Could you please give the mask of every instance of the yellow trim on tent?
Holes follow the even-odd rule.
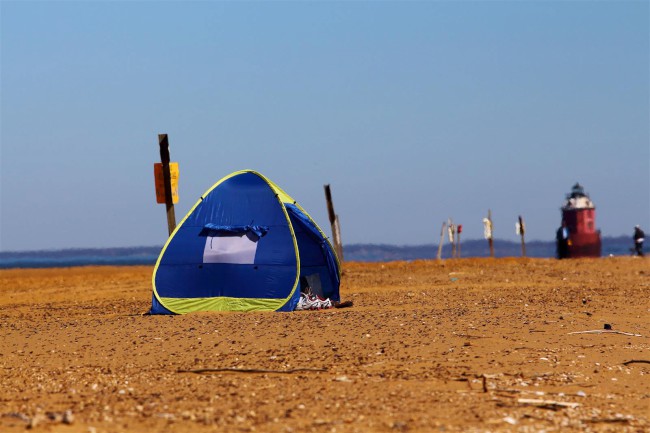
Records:
[[[170,298],[164,297],[159,299],[164,306],[170,310],[178,314],[184,314],[203,311],[233,311],[237,312],[258,311],[274,311],[281,307],[286,303],[285,299],[235,298],[225,297],[203,298]]]
[[[283,203],[288,203],[295,204],[296,202],[293,198],[284,191],[276,184],[262,175],[259,175],[264,178],[271,188],[275,191],[278,196],[279,200]]]
[[[200,306],[202,302],[207,302],[208,306],[216,300],[237,300],[242,303],[250,301],[252,306],[256,306],[269,305],[274,302],[283,301],[275,306],[270,306],[266,310],[274,311],[283,306],[294,294],[299,282],[300,272],[300,260],[296,236],[287,211],[284,205],[285,202],[294,203],[296,202],[280,188],[262,174],[253,170],[242,170],[231,173],[218,181],[201,196],[176,227],[165,243],[157,259],[152,276],[152,282],[153,294],[162,305],[173,313],[180,314],[197,311],[205,311]],[[296,276],[293,287],[288,297],[282,300],[274,299],[232,298],[170,298],[160,297],[157,291],[155,282],[156,274],[162,258],[171,241],[183,224],[189,217],[208,194],[222,183],[231,178],[244,173],[251,173],[256,175],[263,179],[277,195],[278,200],[285,215],[293,241],[297,267]],[[229,301],[217,301],[216,305],[228,305]],[[181,307],[186,303],[196,309],[188,309]],[[237,309],[236,311],[244,311],[247,309]]]

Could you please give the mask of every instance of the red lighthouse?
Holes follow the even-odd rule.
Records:
[[[596,257],[601,257],[601,244],[600,231],[596,229],[595,220],[595,206],[580,184],[576,183],[573,187],[571,193],[567,194],[565,203],[561,209],[562,213],[562,226],[558,231],[557,237],[559,258]]]

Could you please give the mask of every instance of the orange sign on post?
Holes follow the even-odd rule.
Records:
[[[154,163],[154,171],[157,203],[166,203],[165,194],[165,189],[162,163]],[[172,203],[178,203],[178,189],[179,167],[177,162],[169,162],[172,197]]]

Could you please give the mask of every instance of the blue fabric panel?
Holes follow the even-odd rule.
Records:
[[[318,235],[305,226],[306,223],[298,218],[296,216],[293,212],[289,212],[290,217],[299,248],[301,268],[309,266],[315,266],[324,265],[326,262],[323,252],[322,245],[324,240],[317,231]]]
[[[289,265],[293,266],[295,272],[296,262],[296,254],[293,241],[289,227],[285,220],[284,226],[277,226],[270,229],[266,236],[265,236],[258,241],[258,246],[254,264],[265,265]]]
[[[311,237],[304,232],[296,232],[296,238],[298,242],[299,252],[300,256],[301,268],[311,266],[315,266],[324,265],[326,262],[322,248],[321,243]],[[294,224],[295,229],[296,224]]]
[[[240,298],[268,298],[279,299],[287,297],[294,283],[296,274],[295,266],[261,265],[247,265],[221,264],[208,264],[167,266],[158,269],[156,287],[160,297],[183,298],[229,297]],[[186,284],[178,284],[182,280]]]
[[[183,224],[176,233],[170,242],[160,262],[160,266],[170,265],[195,264],[203,263],[203,254],[206,238],[199,235],[202,227],[191,226]]]

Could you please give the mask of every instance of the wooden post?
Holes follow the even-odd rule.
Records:
[[[525,226],[524,221],[521,215],[518,217],[519,227],[519,233],[521,237],[522,255],[522,257],[526,257],[525,235]]]
[[[442,224],[440,235],[440,240],[437,253],[437,260],[441,260],[442,250],[444,239],[444,234],[446,226],[446,224],[444,221]]]
[[[448,238],[451,245],[452,250],[451,251],[451,257],[454,258],[456,257],[456,253],[455,232],[456,228],[451,218],[448,218],[447,226],[448,232]]]
[[[172,193],[170,170],[169,166],[170,158],[168,138],[168,134],[158,134],[161,160],[163,171],[163,175],[165,191],[165,201],[169,236],[173,232],[176,226],[175,214]]]
[[[340,262],[343,262],[343,249],[342,245],[338,215],[335,214],[334,209],[331,193],[330,185],[324,185],[324,187],[327,205],[328,215],[331,226],[333,239],[334,243],[334,248]]]
[[[461,256],[461,244],[460,239],[462,231],[462,225],[457,225],[457,235],[456,240],[457,244],[456,251],[457,258],[460,258]]]
[[[489,208],[488,212],[488,216],[487,218],[488,222],[489,232],[488,240],[490,252],[490,257],[494,258],[494,254],[493,235],[493,225],[491,217],[491,211]]]

